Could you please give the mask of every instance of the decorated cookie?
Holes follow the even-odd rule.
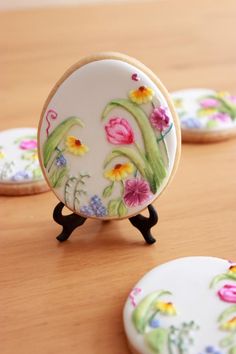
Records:
[[[187,89],[172,93],[172,97],[174,101],[176,109],[181,121],[182,139],[187,142],[211,142],[224,140],[236,136],[236,96],[225,92],[217,92],[213,90],[205,89]]]
[[[37,130],[34,128],[19,128],[17,129],[12,129],[0,132],[0,194],[5,195],[16,195],[40,193],[49,189],[45,181],[39,164],[37,152]]]
[[[53,89],[48,98],[43,110],[39,127],[39,147],[41,163],[46,178],[51,188],[58,198],[70,209],[80,215],[87,217],[107,219],[116,219],[129,217],[138,213],[159,196],[168,183],[176,168],[179,156],[180,143],[178,122],[173,106],[165,89],[156,76],[138,61],[122,55],[113,53],[106,53],[89,58],[83,59],[67,71]]]
[[[124,310],[124,322],[125,330],[131,350],[134,354],[205,354],[209,353],[216,354],[236,354],[236,263],[213,257],[187,257],[172,261],[155,268],[145,275],[135,286],[129,295]]]

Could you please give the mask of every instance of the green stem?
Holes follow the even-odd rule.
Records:
[[[56,146],[55,151],[58,151],[56,155],[53,159],[48,169],[48,173],[49,173],[54,163],[59,156],[64,152],[65,152],[66,149],[62,150],[61,150],[57,147]]]

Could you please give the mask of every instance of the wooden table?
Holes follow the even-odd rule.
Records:
[[[127,354],[128,350],[122,324],[122,308],[129,292],[137,280],[151,268],[173,258],[194,255],[210,255],[236,260],[236,171],[236,139],[231,141],[208,145],[184,145],[181,162],[176,177],[164,195],[155,203],[160,217],[159,224],[153,229],[159,241],[153,246],[147,246],[138,232],[128,221],[104,223],[91,219],[65,243],[60,244],[54,239],[60,229],[52,220],[52,211],[57,201],[53,193],[24,197],[1,197],[0,204],[1,246],[0,253],[0,277],[1,281],[0,300],[1,327],[0,332],[1,354],[79,354]],[[23,11],[0,14],[1,119],[0,129],[22,126],[36,126],[45,99],[55,82],[67,68],[81,57],[97,51],[112,50],[124,52],[141,60],[158,74],[169,90],[190,87],[207,87],[236,92],[236,43],[235,30],[236,0],[217,1],[211,0],[145,1],[141,3],[87,6],[72,8]]]

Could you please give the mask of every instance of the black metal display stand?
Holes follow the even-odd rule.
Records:
[[[53,218],[55,222],[62,226],[62,232],[57,236],[57,240],[61,242],[66,241],[70,236],[73,231],[78,227],[84,224],[87,218],[74,213],[67,215],[62,215],[62,211],[65,206],[65,204],[61,202],[56,205],[53,214]],[[147,244],[152,244],[156,242],[155,238],[151,235],[151,229],[158,221],[158,216],[157,212],[154,207],[150,204],[148,207],[149,213],[149,217],[146,217],[140,214],[134,216],[129,218],[129,220],[133,226],[137,228],[141,233],[145,240]]]

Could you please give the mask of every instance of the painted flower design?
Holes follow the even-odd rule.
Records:
[[[80,208],[80,212],[88,216],[92,216],[103,217],[107,215],[107,211],[105,206],[104,206],[100,197],[96,195],[95,195],[91,197],[89,205],[85,205]]]
[[[67,151],[75,155],[80,156],[84,155],[89,149],[86,145],[81,142],[82,141],[73,136],[68,136],[66,140],[66,143]]]
[[[6,158],[5,157],[5,153],[2,151],[0,151],[0,159]]]
[[[142,179],[138,178],[132,178],[134,179],[129,179],[125,181],[124,196],[124,200],[125,204],[129,207],[136,207],[143,204],[149,200],[151,195],[150,187],[149,186],[148,182]]]
[[[155,307],[161,314],[168,315],[176,315],[176,311],[175,307],[172,302],[169,302],[157,301],[155,305]]]
[[[109,122],[105,125],[105,129],[108,142],[112,144],[119,145],[124,145],[133,144],[134,142],[134,133],[129,123],[126,119],[118,117],[114,117],[109,120]]]
[[[233,303],[236,303],[236,286],[234,285],[226,284],[218,291],[218,295],[222,301]]]
[[[211,116],[216,113],[217,113],[217,109],[213,107],[208,107],[210,108],[204,108],[203,110],[203,108],[198,111],[198,116],[200,117]]]
[[[170,121],[170,119],[166,111],[168,110],[165,107],[161,106],[154,108],[150,116],[150,121],[153,127],[157,130],[161,132],[166,128],[169,127]]]
[[[55,163],[57,167],[62,167],[66,166],[67,162],[66,158],[62,155],[61,155],[57,157]]]
[[[221,325],[221,329],[228,331],[235,331],[236,329],[236,316],[235,316],[229,320]]]
[[[23,154],[22,155],[22,159],[27,160],[34,161],[38,160],[38,156],[37,152],[30,152],[28,151]]]
[[[120,181],[124,179],[135,170],[132,164],[131,163],[127,163],[119,164],[121,163],[117,164],[110,170],[105,172],[104,176],[112,181]]]
[[[219,106],[219,101],[213,98],[207,98],[203,99],[200,103],[200,106],[203,108],[214,108]]]
[[[191,117],[184,119],[181,121],[181,126],[184,127],[191,129],[197,129],[201,128],[202,124],[201,123],[198,119]]]
[[[25,139],[27,140],[22,140],[19,146],[21,148],[19,149],[26,150],[33,150],[37,149],[37,143],[36,139]]]
[[[236,265],[231,265],[228,270],[228,273],[235,274],[236,276]]]
[[[148,87],[144,86],[140,86],[137,90],[131,90],[129,93],[129,97],[131,101],[136,103],[139,104],[143,104],[152,101],[153,98],[155,93],[154,94],[154,90]]]
[[[30,179],[31,177],[30,173],[26,171],[19,171],[15,173],[11,178],[12,181],[16,181],[18,182]]]
[[[214,113],[211,118],[215,120],[218,120],[224,123],[227,122],[231,122],[231,118],[227,113],[217,112],[218,113]]]

